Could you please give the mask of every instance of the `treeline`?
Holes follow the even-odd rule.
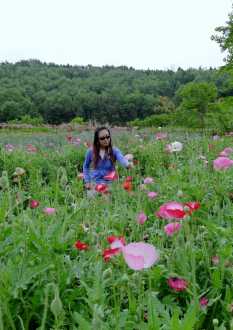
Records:
[[[37,118],[45,123],[58,124],[65,122],[69,122],[76,117],[81,117],[85,121],[94,121],[102,123],[118,124],[122,125],[131,122],[136,124],[145,123],[159,123],[160,119],[163,125],[171,121],[177,121],[177,124],[192,121],[191,126],[198,126],[206,125],[206,117],[219,121],[218,115],[221,107],[227,110],[227,116],[233,116],[232,98],[233,94],[233,80],[230,73],[214,69],[192,69],[184,70],[179,67],[176,71],[168,70],[137,70],[123,66],[119,67],[107,66],[100,67],[60,65],[43,63],[38,60],[25,60],[13,64],[5,62],[0,64],[0,122],[7,122],[19,119],[26,115],[32,118]]]

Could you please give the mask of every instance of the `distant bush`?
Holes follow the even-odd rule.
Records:
[[[168,126],[172,126],[174,121],[174,113],[163,113],[165,114],[154,115],[147,117],[143,120],[136,119],[128,123],[131,127],[135,126],[140,127],[149,127]]]
[[[9,124],[26,124],[35,126],[39,126],[43,124],[43,118],[40,116],[39,116],[32,118],[32,117],[28,115],[23,115],[25,116],[20,117],[20,119],[16,119],[8,121]]]
[[[78,117],[78,116],[74,118],[73,118],[70,123],[73,124],[79,124],[80,125],[85,124],[84,119],[82,117]]]

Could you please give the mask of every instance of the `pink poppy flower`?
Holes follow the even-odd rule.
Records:
[[[213,265],[218,265],[220,261],[220,260],[219,256],[216,255],[211,258]]]
[[[13,151],[15,147],[11,144],[6,144],[5,146],[5,150],[8,152],[12,152]]]
[[[168,279],[168,283],[169,287],[178,292],[180,291],[184,291],[187,287],[188,286],[188,282],[186,280],[179,278],[172,278],[172,277]]]
[[[186,214],[184,210],[183,204],[180,204],[182,203],[171,201],[173,202],[168,202],[159,207],[159,211],[158,211],[154,214],[160,218],[169,220],[172,219],[181,219],[185,218]]]
[[[169,236],[171,236],[175,233],[179,231],[181,227],[181,224],[177,222],[173,222],[175,223],[170,223],[165,226],[164,229],[165,233]]]
[[[153,199],[157,197],[158,195],[158,193],[156,192],[148,192],[147,195],[150,199]]]
[[[118,179],[118,175],[117,175],[116,171],[111,171],[111,172],[104,176],[104,179],[108,180],[113,181]]]
[[[38,207],[39,205],[39,201],[35,200],[30,200],[30,208],[34,209]]]
[[[150,184],[154,182],[154,179],[150,177],[146,177],[148,178],[145,178],[143,182],[145,183],[143,184]]]
[[[159,132],[155,134],[155,136],[156,140],[160,140],[168,138],[167,137],[167,133],[161,132]]]
[[[146,222],[147,218],[146,214],[144,212],[140,212],[137,217],[137,222],[140,224],[144,224]]]
[[[56,209],[55,208],[47,207],[43,209],[43,212],[48,215],[51,215],[55,213],[56,211]]]
[[[227,157],[231,154],[233,153],[233,148],[229,147],[227,147],[221,152],[220,152],[219,156],[222,157]]]
[[[226,157],[219,157],[213,161],[213,165],[215,170],[225,170],[231,167],[232,165],[233,167],[233,160],[230,159]]]
[[[208,304],[208,299],[205,297],[200,298],[200,302],[199,300],[200,303],[201,308],[202,307],[206,307]]]
[[[37,148],[31,144],[28,144],[26,147],[27,151],[32,153],[36,153],[37,152]]]
[[[155,249],[153,245],[142,242],[138,242],[136,243],[131,243],[123,247],[122,250],[124,259],[129,267],[134,270],[140,270],[144,269],[149,268],[155,263],[159,260],[159,254],[157,250]]]

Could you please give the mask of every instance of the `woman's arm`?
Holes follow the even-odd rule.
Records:
[[[91,182],[90,169],[90,165],[92,160],[91,157],[92,151],[90,148],[86,153],[85,160],[83,164],[83,169],[84,181],[85,183],[89,183]]]
[[[131,167],[129,162],[123,155],[119,149],[114,147],[114,155],[116,159],[122,166],[127,168]]]

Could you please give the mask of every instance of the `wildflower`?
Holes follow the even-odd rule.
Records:
[[[177,277],[172,278],[172,277],[168,279],[168,283],[169,287],[178,292],[183,291],[187,288],[188,284],[187,281],[181,278],[175,278]]]
[[[164,229],[165,233],[169,236],[171,236],[175,233],[179,231],[181,227],[181,224],[177,222],[173,222],[175,223],[170,223],[165,226]]]
[[[8,152],[12,152],[13,151],[15,147],[11,144],[6,144],[5,146],[5,150]]]
[[[56,211],[56,209],[55,208],[47,207],[43,209],[43,212],[48,215],[51,215],[55,213]]]
[[[200,300],[199,303],[200,301],[200,306],[202,307],[206,307],[208,304],[208,299],[207,298],[203,296]]]
[[[27,151],[32,153],[36,153],[37,151],[37,147],[33,146],[32,144],[28,144],[26,147]]]
[[[98,183],[95,187],[95,191],[97,191],[97,192],[105,194],[108,193],[108,188],[107,184],[101,183],[99,185]]]
[[[109,243],[110,244],[112,249],[115,248],[122,248],[125,244],[125,240],[123,236],[118,236],[120,237],[114,236],[111,236],[107,237],[107,239]]]
[[[233,160],[230,159],[226,157],[219,157],[213,161],[213,166],[215,170],[225,170],[233,166]]]
[[[146,222],[147,218],[146,214],[144,212],[140,212],[137,217],[137,222],[140,224],[144,224]]]
[[[103,252],[102,256],[103,256],[105,262],[109,261],[113,256],[118,254],[122,251],[121,250],[120,248],[108,248],[110,249],[105,249]]]
[[[77,240],[74,246],[79,250],[87,250],[89,247],[89,245],[80,241],[79,239],[78,242]]]
[[[155,134],[155,136],[156,140],[160,140],[168,138],[167,137],[167,133],[161,132],[159,132]]]
[[[189,212],[188,213],[190,214],[194,211],[200,208],[200,203],[198,202],[188,202],[183,205],[188,206],[189,210],[188,210]]]
[[[130,181],[125,180],[123,183],[123,185],[122,185],[125,190],[129,192],[132,191],[132,182]]]
[[[34,209],[38,207],[39,205],[39,201],[35,200],[30,200],[30,208]]]
[[[154,182],[154,179],[150,177],[146,177],[143,182],[145,184],[150,184]]]
[[[147,195],[150,199],[153,199],[157,197],[158,193],[156,192],[151,191],[153,192],[148,192]]]
[[[185,211],[184,210],[183,204],[176,202],[168,202],[164,204],[163,204],[155,214],[157,216],[160,218],[167,219],[183,219],[186,215]]]
[[[138,242],[136,243],[131,243],[127,245],[122,248],[123,256],[127,264],[131,269],[136,270],[140,270],[144,269],[149,268],[155,263],[159,260],[159,254],[158,252],[153,245],[142,242]]]
[[[213,264],[214,265],[218,265],[220,261],[220,260],[219,256],[215,255],[216,256],[212,256],[211,260]]]
[[[180,142],[176,141],[172,143],[166,145],[165,150],[166,151],[169,153],[178,152],[180,152],[183,148],[183,144]]]
[[[219,156],[222,157],[226,157],[230,156],[231,153],[232,155],[233,151],[233,148],[229,147],[227,147],[221,152],[220,152]]]

